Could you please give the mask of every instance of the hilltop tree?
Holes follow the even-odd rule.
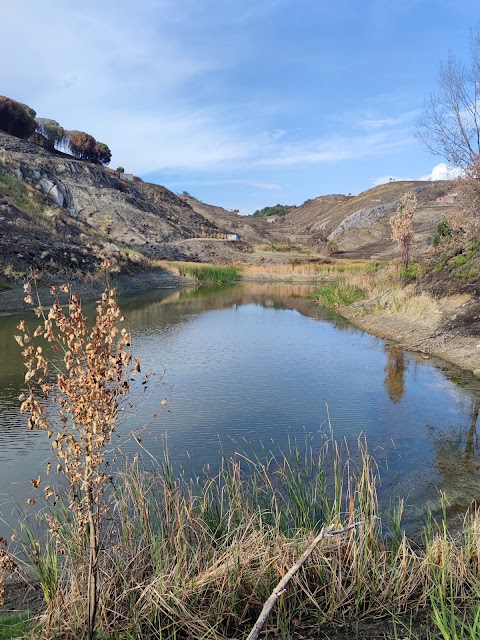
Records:
[[[252,217],[266,217],[275,215],[276,216],[283,216],[289,213],[296,206],[278,204],[273,206],[265,207],[263,209],[257,210],[253,213]]]
[[[96,141],[94,137],[87,133],[82,131],[75,131],[67,131],[68,147],[71,154],[80,159],[104,165],[107,165],[111,159],[111,152],[109,148],[106,144]]]
[[[20,138],[27,138],[33,134],[36,128],[35,117],[35,111],[29,107],[4,96],[0,96],[0,130]]]
[[[105,143],[97,142],[94,148],[94,150],[96,157],[96,162],[97,162],[103,165],[108,165],[111,160],[111,152],[109,148]]]
[[[36,131],[41,135],[45,137],[52,145],[57,146],[64,140],[65,136],[65,132],[64,128],[60,126],[58,122],[54,120],[45,118],[39,118],[35,121],[37,122],[37,127]]]
[[[67,132],[68,138],[68,145],[72,155],[80,159],[91,161],[95,161],[95,149],[96,141],[94,137],[85,132],[74,130]]]
[[[414,237],[412,223],[413,217],[416,211],[417,203],[417,198],[413,191],[407,191],[400,200],[400,203],[395,215],[390,218],[390,222],[392,230],[392,239],[398,244],[402,265],[407,270],[409,263],[411,250],[413,246]]]
[[[480,155],[480,27],[471,32],[471,59],[469,65],[466,65],[454,55],[450,54],[446,61],[440,63],[437,77],[438,89],[425,99],[423,110],[416,123],[414,135],[432,154],[441,156],[454,165],[467,170],[475,170],[477,179],[480,179],[478,159]]]

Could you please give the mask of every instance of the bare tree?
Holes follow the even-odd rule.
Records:
[[[392,230],[392,238],[398,245],[403,268],[407,269],[409,264],[411,250],[413,246],[414,238],[412,224],[413,217],[416,211],[417,203],[417,198],[413,191],[407,191],[400,200],[400,203],[395,215],[390,218],[390,222]]]
[[[414,135],[432,154],[441,156],[454,165],[465,169],[478,168],[478,159],[480,155],[480,26],[471,32],[471,59],[468,67],[451,52],[446,61],[440,63],[437,80],[438,88],[436,92],[432,92],[425,100],[423,110],[416,123]]]

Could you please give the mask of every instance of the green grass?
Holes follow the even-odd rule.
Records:
[[[334,281],[327,283],[317,290],[311,295],[311,299],[319,302],[323,305],[329,308],[333,308],[343,306],[347,306],[364,298],[366,294],[362,288],[356,285],[348,284],[343,278],[336,278]]]
[[[27,612],[22,614],[0,616],[0,640],[8,640],[24,638],[31,631],[32,625],[30,619],[30,614]]]
[[[180,275],[188,277],[195,280],[200,283],[225,283],[238,281],[240,278],[240,271],[237,267],[229,266],[221,266],[197,264],[179,264],[171,263],[171,266],[177,268]]]
[[[31,191],[15,176],[7,170],[0,167],[0,198],[5,197],[9,199],[16,207],[26,214],[37,216],[41,214],[43,208],[40,202],[38,194]]]

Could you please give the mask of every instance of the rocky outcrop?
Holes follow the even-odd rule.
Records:
[[[184,251],[176,245],[177,241],[210,236],[216,236],[226,231],[222,227],[207,219],[197,212],[186,202],[164,187],[143,182],[139,179],[127,180],[122,178],[114,171],[101,166],[79,160],[61,153],[52,153],[32,143],[21,140],[0,132],[0,165],[12,172],[17,178],[41,193],[52,210],[79,220],[89,227],[93,233],[101,234],[115,243],[121,243],[152,258],[183,259],[191,258],[186,244]],[[201,249],[195,251],[196,260],[202,260]]]

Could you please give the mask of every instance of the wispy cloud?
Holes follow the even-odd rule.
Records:
[[[418,109],[414,111],[408,111],[398,116],[392,117],[367,118],[357,121],[356,124],[360,127],[368,130],[389,129],[404,126],[408,123],[413,121],[414,117],[418,114]]]
[[[271,145],[264,157],[257,160],[257,165],[286,166],[317,163],[319,164],[354,159],[360,159],[370,156],[381,155],[385,153],[406,148],[414,142],[408,135],[394,135],[387,133],[378,133],[358,136],[338,136],[312,141],[301,142],[295,145]]]
[[[276,183],[264,182],[253,179],[244,178],[244,179],[209,180],[203,180],[189,179],[189,186],[209,186],[232,185],[242,185],[256,188],[268,191],[278,191],[282,189],[281,185]],[[180,183],[177,181],[170,181],[169,184],[172,187],[180,187],[184,186],[184,182]]]

